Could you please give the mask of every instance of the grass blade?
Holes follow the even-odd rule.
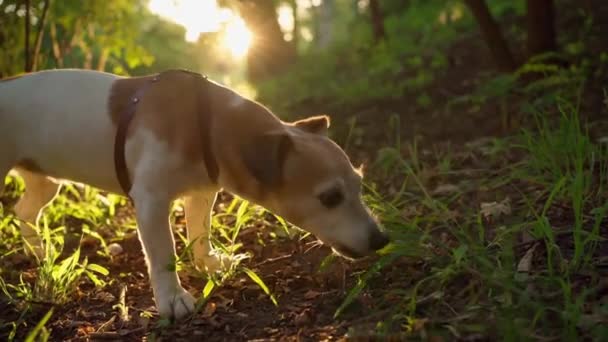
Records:
[[[269,289],[260,277],[252,270],[248,268],[245,268],[244,271],[264,292],[268,295],[275,306],[279,304],[273,294],[271,294]]]
[[[44,329],[44,326],[53,314],[53,308],[51,308],[45,315],[37,324],[34,328],[27,336],[25,340],[25,342],[32,342],[36,341],[36,338],[40,332]],[[47,340],[49,336],[45,336],[47,337],[42,340]]]

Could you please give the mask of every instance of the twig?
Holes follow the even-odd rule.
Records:
[[[119,299],[118,307],[119,311],[119,318],[122,323],[126,323],[129,319],[128,310],[128,306],[126,306],[126,296],[127,286],[123,285],[120,292]]]
[[[141,327],[126,331],[122,330],[121,332],[93,332],[88,334],[89,339],[107,339],[112,340],[121,339],[128,335],[139,332],[145,330],[145,328]]]
[[[108,321],[104,323],[98,328],[96,332],[99,333],[104,333],[114,322],[116,318],[116,317],[114,314]]]
[[[263,261],[253,266],[255,267],[259,267],[259,266],[271,263],[285,259],[289,258],[293,256],[293,254],[287,254],[289,255],[285,255],[269,259]]]
[[[116,332],[93,332],[88,334],[88,337],[92,339],[107,339],[112,340],[121,339],[123,336]]]

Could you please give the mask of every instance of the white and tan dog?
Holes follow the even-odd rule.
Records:
[[[361,176],[352,166],[346,154],[327,137],[328,117],[320,116],[292,123],[282,122],[264,107],[196,74],[172,69],[154,77],[124,78],[112,74],[81,70],[55,70],[35,73],[0,81],[0,181],[14,167],[26,182],[26,192],[15,207],[16,214],[24,221],[35,222],[41,209],[55,197],[59,187],[56,178],[85,183],[111,192],[129,195],[135,205],[139,235],[146,257],[151,284],[160,315],[180,318],[193,311],[195,299],[181,286],[177,273],[168,267],[175,259],[175,248],[168,218],[170,204],[175,198],[184,197],[188,234],[194,240],[193,253],[198,266],[213,270],[219,261],[210,256],[209,236],[210,217],[217,192],[222,188],[265,207],[298,226],[313,233],[339,253],[352,258],[367,255],[387,244],[388,240],[361,200]],[[127,188],[120,182],[115,160],[115,146],[124,149],[125,172],[133,185]],[[131,107],[133,111],[123,146],[115,145],[119,124]],[[34,245],[41,243],[29,225],[21,223],[22,236]]]

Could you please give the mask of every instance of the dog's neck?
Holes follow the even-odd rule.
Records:
[[[231,90],[214,83],[211,84],[210,93],[212,113],[207,113],[212,115],[221,116],[221,118],[212,120],[212,131],[211,148],[218,163],[219,169],[218,185],[223,188],[246,199],[262,204],[267,204],[268,194],[269,189],[263,186],[249,173],[243,161],[242,151],[244,144],[253,144],[254,139],[265,132],[274,132],[287,131],[284,123],[261,104],[245,98]]]

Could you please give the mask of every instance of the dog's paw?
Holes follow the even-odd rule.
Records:
[[[157,299],[158,310],[161,317],[165,317],[174,318],[178,320],[186,317],[194,312],[196,300],[191,294],[181,287],[173,295],[167,294]]]

